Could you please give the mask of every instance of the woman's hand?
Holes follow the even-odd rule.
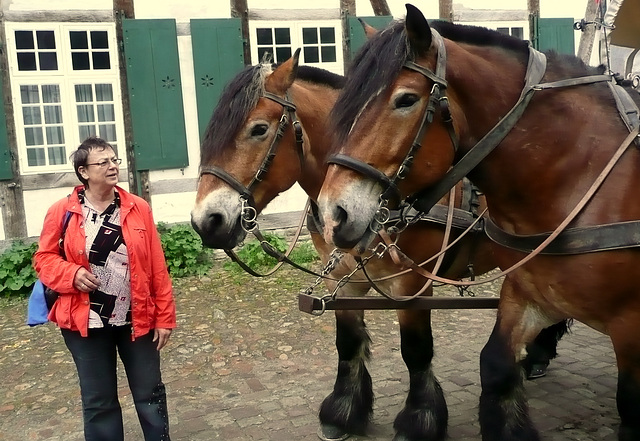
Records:
[[[82,266],[76,273],[74,277],[74,284],[75,288],[81,291],[86,292],[90,292],[95,290],[100,286],[100,282],[98,278]]]
[[[157,342],[157,351],[161,350],[167,343],[172,332],[172,329],[156,328],[154,331],[154,335],[153,342]]]

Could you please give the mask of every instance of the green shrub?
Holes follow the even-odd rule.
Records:
[[[258,240],[253,240],[246,243],[236,254],[246,265],[255,270],[262,270],[269,269],[277,264],[277,260],[265,253]],[[307,264],[313,262],[319,258],[315,249],[310,241],[306,241],[298,244],[292,251],[288,258],[298,264]],[[264,238],[279,251],[283,253],[287,251],[288,245],[284,238],[275,234],[269,233],[265,233]],[[225,261],[224,268],[228,270],[239,270],[239,268],[233,261]]]
[[[167,224],[160,222],[158,226],[165,257],[169,271],[172,277],[184,277],[192,275],[201,275],[207,272],[212,266],[211,255],[210,250],[204,248],[200,238],[189,225],[177,224],[170,227]]]
[[[26,244],[21,241],[16,241],[5,251],[0,256],[0,294],[5,297],[16,296],[25,296],[29,294],[37,278],[32,262],[33,255],[37,249],[37,243]]]

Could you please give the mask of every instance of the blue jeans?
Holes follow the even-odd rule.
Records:
[[[144,434],[145,441],[170,441],[165,388],[161,378],[159,353],[153,340],[153,332],[131,341],[131,326],[120,326],[114,327],[108,325],[104,328],[90,329],[88,338],[82,337],[79,332],[61,329],[66,344],[73,357],[77,368],[81,391],[85,440],[90,441],[124,441],[124,433],[121,408],[118,398],[116,366],[116,351],[123,363],[139,420]]]

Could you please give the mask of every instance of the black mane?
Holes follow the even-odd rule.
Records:
[[[348,73],[346,83],[332,113],[332,123],[340,140],[344,141],[354,122],[355,118],[371,98],[390,85],[397,76],[406,61],[414,61],[415,57],[408,43],[404,20],[397,20],[368,40],[355,57]],[[526,62],[528,55],[528,42],[482,27],[459,25],[444,21],[433,21],[429,24],[445,38],[459,42],[484,46],[499,46],[512,51]]]
[[[205,164],[221,153],[225,146],[229,145],[244,124],[248,115],[255,106],[264,92],[264,80],[270,68],[265,65],[256,65],[247,67],[237,74],[225,87],[206,129],[201,148],[201,163]],[[319,68],[308,66],[298,66],[297,79],[311,83],[323,85],[335,89],[341,89],[344,84],[344,77]]]

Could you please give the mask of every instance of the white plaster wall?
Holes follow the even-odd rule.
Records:
[[[186,1],[166,0],[135,0],[135,18],[174,18],[179,22],[187,22],[192,18],[230,18],[230,1],[226,0],[190,0]]]
[[[0,3],[4,11],[47,11],[70,10],[81,10],[85,11],[104,10],[113,10],[113,0],[82,0],[81,2],[77,0],[2,0]]]

